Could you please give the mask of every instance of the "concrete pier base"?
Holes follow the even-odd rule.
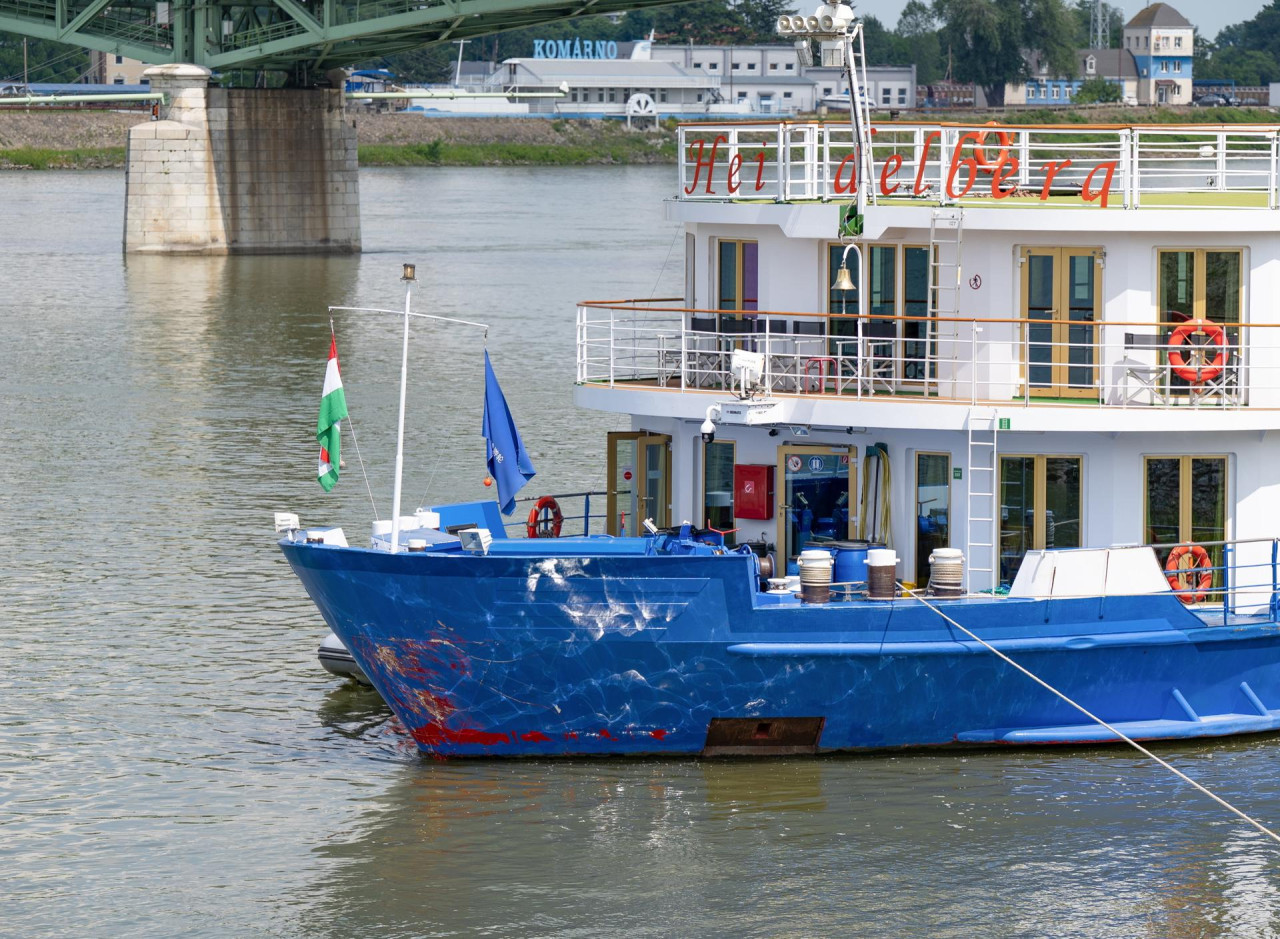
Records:
[[[128,133],[124,249],[127,253],[269,254],[274,253],[347,254],[361,251],[356,130],[344,117],[342,89],[229,89],[209,87],[210,70],[200,66],[177,64],[147,69],[152,89],[167,94],[157,119],[132,127]]]

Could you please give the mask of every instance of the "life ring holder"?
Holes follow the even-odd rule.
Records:
[[[1212,380],[1221,374],[1226,362],[1226,338],[1224,329],[1218,324],[1206,319],[1191,319],[1178,326],[1170,336],[1168,358],[1173,372],[1181,378],[1193,384],[1199,385]],[[1208,365],[1197,367],[1189,365],[1181,347],[1187,342],[1191,335],[1203,334],[1207,336],[1210,344],[1217,345],[1217,354]]]
[[[564,517],[560,508],[554,497],[548,495],[540,498],[530,511],[527,522],[527,534],[528,538],[551,537],[560,537]]]
[[[1212,587],[1213,577],[1212,562],[1205,548],[1197,544],[1186,543],[1174,547],[1164,565],[1167,581],[1178,597],[1185,604],[1199,603],[1203,601]],[[1199,581],[1193,589],[1185,578],[1189,578],[1195,569],[1200,569]],[[1187,568],[1181,565],[1182,559],[1190,554],[1191,564]]]
[[[988,158],[984,144],[989,132],[985,131],[972,132],[973,142],[972,149],[975,162],[986,171],[993,172],[1009,159],[1009,153],[1012,142],[1010,134],[1002,129],[994,132],[1000,148],[997,157],[993,160]],[[997,127],[997,122],[989,122],[984,126]]]

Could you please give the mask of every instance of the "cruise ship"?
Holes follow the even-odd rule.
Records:
[[[359,549],[324,529],[288,528],[281,545],[321,612],[424,751],[461,756],[792,754],[921,746],[1084,743],[1256,733],[1280,729],[1276,436],[1280,429],[1280,125],[1035,125],[871,120],[854,94],[851,120],[682,125],[667,217],[684,225],[685,290],[681,298],[581,302],[577,312],[577,405],[628,416],[631,428],[602,440],[609,495],[599,533],[568,536],[557,500],[541,499],[528,521],[529,538],[509,538],[496,502],[424,507]],[[841,56],[857,84],[862,60],[859,24],[839,5],[780,23],[782,32],[822,38],[824,59]]]

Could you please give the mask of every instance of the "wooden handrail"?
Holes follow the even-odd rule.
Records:
[[[646,307],[634,305],[640,303],[668,303],[668,299],[661,300],[579,301],[578,307],[646,313],[675,313],[697,315],[803,318],[812,318],[854,321],[862,317],[855,313],[832,313],[770,310],[750,311],[673,307]],[[1014,317],[936,317],[868,313],[865,320],[978,324],[1050,324],[1049,320]],[[1088,323],[1082,322],[1074,325],[1091,325],[1101,328],[1125,327],[1147,329],[1176,328],[1190,321],[1131,321],[1098,320]],[[1280,323],[1231,323],[1212,321],[1225,328],[1238,329],[1271,328],[1280,327]]]

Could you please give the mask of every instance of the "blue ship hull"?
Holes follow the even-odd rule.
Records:
[[[569,539],[508,543],[486,556],[457,551],[398,553],[283,540],[282,550],[320,611],[423,750],[441,756],[662,755],[801,753],[931,746],[1108,742],[1117,738],[974,642],[920,602],[854,600],[811,605],[760,591],[754,558],[743,554],[697,556],[641,554],[616,542]],[[955,620],[1135,739],[1178,739],[1280,729],[1280,626],[1262,616],[1209,626],[1170,594],[1079,599],[969,598],[934,602]]]

